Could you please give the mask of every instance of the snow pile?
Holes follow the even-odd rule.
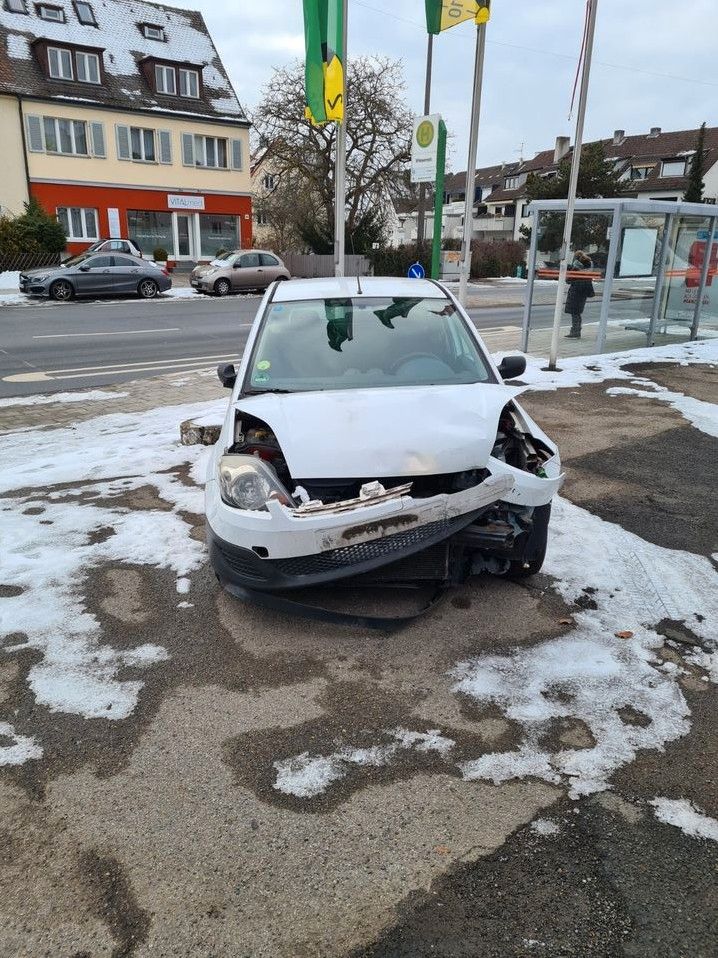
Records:
[[[0,271],[0,292],[9,290],[16,291],[19,289],[20,273],[19,271]]]
[[[438,730],[430,730],[424,733],[402,729],[396,729],[386,733],[395,740],[386,744],[363,748],[344,747],[327,756],[310,756],[309,752],[273,763],[277,773],[274,786],[276,790],[301,798],[310,798],[322,793],[333,782],[343,778],[352,766],[386,766],[403,750],[415,749],[424,752],[436,752],[441,755],[446,755],[454,745],[453,741],[441,735]]]
[[[706,815],[699,810],[688,800],[672,800],[665,798],[657,798],[650,803],[653,807],[657,818],[662,822],[679,828],[686,834],[695,838],[718,841],[718,821]]]
[[[0,474],[0,493],[23,488],[23,493],[0,500],[0,581],[18,593],[0,600],[0,638],[13,636],[2,648],[7,654],[32,647],[43,655],[28,677],[37,701],[52,709],[94,718],[123,719],[133,711],[143,682],[118,679],[118,674],[127,666],[145,668],[166,658],[166,650],[152,644],[118,651],[103,642],[100,624],[84,603],[83,579],[87,572],[105,562],[140,564],[174,571],[179,593],[189,590],[189,577],[204,561],[204,547],[190,536],[191,528],[180,512],[202,512],[201,488],[209,449],[182,446],[179,442],[179,423],[192,413],[208,414],[227,403],[223,401],[156,409],[144,414],[105,416],[66,428],[50,430],[31,429],[4,435]],[[149,484],[171,508],[134,510],[122,504],[121,497]],[[166,470],[186,465],[197,486],[190,485]]]
[[[0,399],[0,408],[23,406],[46,405],[60,403],[71,403],[120,399],[125,397],[129,394],[122,392],[110,392],[98,390],[93,391],[58,393],[54,394],[34,395]]]
[[[483,705],[498,705],[508,718],[522,725],[523,740],[517,751],[488,754],[461,766],[465,778],[500,782],[529,775],[569,785],[573,797],[609,788],[610,774],[633,759],[638,749],[658,749],[689,731],[689,710],[677,681],[682,670],[662,667],[654,652],[665,640],[651,628],[664,618],[687,621],[694,633],[708,645],[716,642],[713,624],[718,616],[718,594],[715,571],[707,558],[654,546],[562,499],[556,498],[545,571],[556,578],[555,588],[569,602],[577,600],[588,586],[597,608],[575,612],[576,629],[569,635],[502,656],[486,655],[458,665],[455,689]],[[549,750],[544,741],[553,724],[564,721],[585,723],[596,742],[592,748]]]
[[[531,824],[531,829],[534,833],[543,837],[554,836],[560,833],[560,827],[556,822],[546,819],[541,818],[534,820]]]
[[[624,369],[626,365],[645,363],[677,362],[681,365],[702,364],[718,364],[718,340],[699,341],[589,356],[559,358],[560,369],[552,372],[544,370],[546,360],[527,356],[527,369],[521,377],[521,381],[540,391],[574,387],[585,384],[599,383],[609,379],[625,380],[630,381],[636,379],[635,375]],[[506,354],[502,352],[493,357],[498,361]]]

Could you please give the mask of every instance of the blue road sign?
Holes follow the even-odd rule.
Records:
[[[409,279],[410,278],[425,279],[425,269],[420,263],[416,262],[409,267],[407,275]]]

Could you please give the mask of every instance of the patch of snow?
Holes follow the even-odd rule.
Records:
[[[713,339],[670,345],[580,357],[559,358],[560,369],[553,372],[545,371],[546,360],[527,356],[527,369],[520,379],[534,390],[544,391],[602,382],[611,379],[632,381],[636,375],[623,369],[628,364],[674,361],[682,365],[718,363],[718,341]],[[499,359],[506,353],[501,352],[494,356]]]
[[[0,736],[12,739],[12,744],[6,745],[0,745],[0,766],[17,766],[34,759],[40,759],[43,754],[43,750],[32,737],[18,735],[10,724],[0,721]]]
[[[656,816],[661,822],[675,826],[691,837],[718,841],[718,821],[706,815],[687,800],[672,800],[665,798],[656,798],[650,802],[654,809]]]
[[[193,287],[184,287],[174,286],[161,295],[165,298],[184,299],[193,299],[198,298],[201,294],[197,293]]]
[[[696,399],[681,393],[673,392],[662,386],[654,385],[651,390],[643,390],[626,387],[612,387],[607,390],[608,395],[633,395],[642,398],[655,399],[666,403],[678,412],[697,429],[711,436],[718,438],[718,405]]]
[[[0,408],[22,406],[47,405],[59,403],[70,403],[120,399],[125,397],[129,394],[122,392],[118,393],[98,390],[83,392],[74,392],[25,396],[0,399]]]
[[[177,609],[190,609],[195,607],[193,603],[186,601],[182,601],[177,604]]]
[[[185,447],[179,441],[179,423],[195,414],[207,414],[227,403],[223,401],[161,408],[138,414],[113,414],[53,430],[31,429],[3,435],[3,455],[0,459],[0,489],[6,493],[23,488],[23,494],[8,495],[0,502],[0,580],[23,591],[0,602],[0,638],[13,633],[23,634],[23,641],[3,648],[5,655],[31,648],[43,657],[31,668],[28,680],[38,702],[55,711],[64,711],[90,718],[124,719],[134,710],[143,682],[118,678],[127,666],[145,669],[167,658],[166,650],[150,643],[133,649],[115,649],[102,642],[101,624],[85,605],[83,586],[86,573],[106,562],[135,564],[171,570],[176,575],[179,589],[187,590],[190,576],[205,560],[204,546],[191,537],[191,528],[179,513],[202,511],[201,488],[188,485],[171,469],[195,464],[206,447]],[[123,497],[149,484],[171,508],[134,510],[123,504]],[[93,534],[109,526],[115,534],[95,538]]]
[[[535,833],[541,836],[554,836],[560,833],[560,826],[554,821],[547,819],[540,818],[535,820],[531,823],[531,830]]]
[[[8,33],[7,38],[7,50],[9,58],[14,59],[22,59],[26,60],[31,59],[32,53],[29,40],[27,36],[20,34],[16,34]]]
[[[438,730],[419,732],[399,728],[386,733],[394,740],[385,744],[362,748],[343,747],[326,756],[311,756],[307,753],[274,762],[274,767],[277,773],[274,789],[299,798],[314,797],[324,792],[334,782],[344,778],[350,766],[364,766],[381,767],[390,763],[401,750],[415,749],[422,752],[435,751],[444,757],[456,743],[441,735]]]
[[[13,291],[19,289],[20,273],[19,271],[0,271],[0,291],[12,290]]]
[[[658,547],[557,497],[544,572],[556,578],[555,589],[571,603],[590,585],[599,608],[574,612],[576,628],[571,634],[525,649],[519,647],[507,655],[485,655],[458,665],[455,689],[482,704],[500,706],[506,717],[522,726],[524,739],[516,751],[489,754],[461,765],[466,780],[485,779],[498,783],[527,775],[569,785],[572,798],[609,788],[609,778],[617,769],[633,760],[638,749],[662,749],[666,743],[688,733],[690,712],[677,681],[679,671],[665,673],[655,652],[664,642],[652,627],[664,618],[691,620],[691,626],[709,645],[717,640],[710,624],[718,618],[718,593],[715,570],[704,557]],[[541,744],[553,720],[575,719],[587,724],[597,744],[590,748],[549,751]],[[650,719],[645,728],[622,721],[620,712],[629,705]],[[629,639],[617,639],[620,630],[634,633]],[[704,617],[702,622],[693,619],[696,612]]]

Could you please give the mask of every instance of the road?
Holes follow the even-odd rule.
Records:
[[[36,306],[0,307],[0,398],[84,388],[95,388],[170,372],[188,371],[210,367],[223,360],[234,360],[241,354],[260,299],[257,295],[224,299],[197,298],[101,303],[41,304]],[[522,325],[522,305],[489,305],[468,310],[479,331]],[[533,311],[534,327],[549,327],[553,317],[553,305],[536,305]],[[618,304],[628,317],[635,303]],[[590,303],[589,310],[598,308]]]

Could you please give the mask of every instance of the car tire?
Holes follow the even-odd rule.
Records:
[[[52,283],[49,292],[50,297],[54,300],[60,302],[68,302],[74,297],[74,289],[72,285],[68,280],[60,279]]]
[[[159,292],[159,287],[155,280],[149,278],[145,278],[139,283],[137,291],[139,296],[144,299],[151,299],[156,297]]]
[[[523,559],[511,562],[508,575],[513,578],[525,578],[537,574],[541,569],[545,559],[547,548],[549,522],[551,513],[551,503],[534,509],[534,523],[526,545]]]
[[[214,291],[216,295],[222,297],[228,295],[231,290],[231,286],[230,282],[226,279],[218,279],[214,284]]]

